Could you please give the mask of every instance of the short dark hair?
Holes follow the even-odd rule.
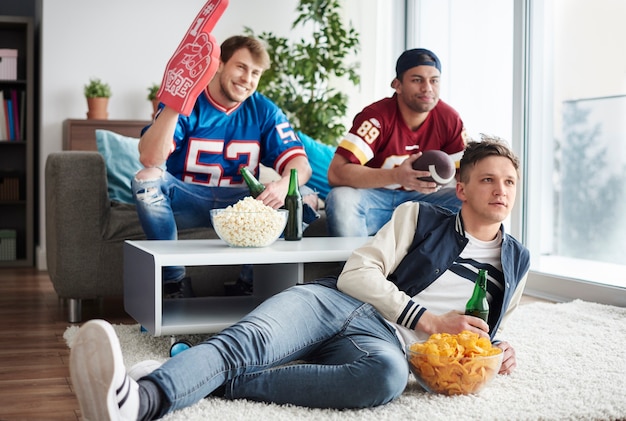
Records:
[[[262,66],[263,70],[267,70],[270,66],[270,59],[266,48],[262,41],[256,38],[248,36],[236,35],[237,36],[232,36],[225,40],[221,45],[221,53],[220,58],[223,63],[226,63],[233,55],[237,51],[245,47],[252,55],[255,60]]]
[[[460,161],[460,180],[466,183],[469,179],[469,170],[483,159],[489,156],[501,156],[509,159],[515,168],[519,180],[520,177],[519,160],[518,158],[503,139],[493,136],[481,134],[481,141],[469,141]]]

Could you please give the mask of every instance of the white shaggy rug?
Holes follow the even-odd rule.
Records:
[[[363,410],[324,410],[259,403],[241,400],[232,401],[216,398],[205,399],[194,406],[169,414],[163,420],[202,420],[213,419],[244,420],[408,420],[412,419],[456,421],[461,420],[611,420],[626,419],[626,308],[610,306],[576,300],[568,303],[531,303],[520,307],[507,325],[506,338],[517,349],[518,367],[512,375],[499,376],[478,395],[450,397],[425,393],[412,378],[403,395],[394,402],[378,408]],[[141,333],[138,325],[116,325],[127,367],[145,359],[165,360],[169,352],[170,338]],[[63,336],[69,345],[78,328],[74,326],[68,328]],[[190,337],[195,344],[201,337]]]

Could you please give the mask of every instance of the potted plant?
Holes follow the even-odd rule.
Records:
[[[154,116],[158,108],[159,102],[160,102],[157,97],[157,94],[160,88],[160,84],[154,83],[147,88],[148,92],[148,94],[147,99],[152,102],[153,108],[153,112],[152,116],[154,119]]]
[[[359,50],[359,35],[351,25],[347,25],[342,22],[340,0],[300,0],[296,10],[298,16],[292,25],[292,29],[300,26],[313,29],[310,37],[293,42],[286,38],[276,36],[270,32],[264,32],[257,36],[266,43],[272,64],[260,80],[258,90],[277,104],[287,115],[294,128],[325,144],[336,145],[346,129],[342,122],[347,112],[348,98],[346,94],[337,90],[337,80],[346,79],[354,85],[359,85],[358,63],[351,61],[350,57]],[[250,35],[255,35],[250,27],[246,27],[245,32]]]
[[[87,100],[88,106],[87,119],[108,119],[108,114],[107,110],[108,106],[108,101],[111,95],[111,90],[109,85],[96,78],[92,78],[84,87],[84,94]]]

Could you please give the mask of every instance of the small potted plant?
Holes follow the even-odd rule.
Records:
[[[153,108],[153,112],[152,116],[154,119],[154,116],[158,108],[159,102],[160,102],[157,97],[157,94],[160,88],[159,84],[154,83],[147,88],[148,92],[148,94],[147,99],[152,102]]]
[[[108,114],[107,110],[108,106],[108,101],[111,95],[111,90],[109,85],[96,78],[92,78],[84,87],[84,94],[87,100],[88,106],[87,119],[108,119]]]

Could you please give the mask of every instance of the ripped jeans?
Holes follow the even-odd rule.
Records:
[[[134,176],[131,186],[140,223],[148,240],[177,240],[179,229],[206,227],[211,227],[210,210],[217,208],[224,208],[249,195],[248,187],[237,187],[229,188],[211,187],[183,182],[166,171],[162,171],[161,177],[147,180],[139,180]],[[163,283],[180,281],[185,275],[185,268],[179,266],[163,267]]]
[[[203,227],[212,227],[209,210],[225,208],[250,195],[248,187],[212,187],[184,182],[176,178],[167,171],[161,171],[161,176],[140,181],[136,176],[132,179],[131,187],[140,223],[148,240],[176,240],[178,236],[178,230]],[[163,267],[163,283],[176,282],[182,280],[185,275],[185,268],[181,266]],[[302,196],[313,192],[305,186],[301,186]],[[311,221],[305,210],[304,214],[305,228]],[[309,207],[308,211],[315,214],[316,219],[319,215]]]

